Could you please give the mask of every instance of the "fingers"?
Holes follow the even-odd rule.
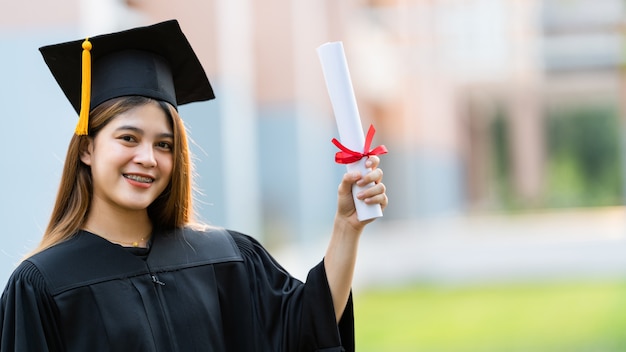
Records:
[[[363,201],[368,204],[379,204],[384,207],[388,204],[388,199],[386,195],[386,186],[382,183],[378,183],[371,187],[362,191],[357,194],[357,198]]]
[[[374,169],[377,168],[380,162],[380,158],[379,157],[374,155],[375,156],[370,156],[366,161],[365,166],[368,168]]]
[[[377,184],[381,182],[383,177],[383,173],[382,169],[377,168],[381,160],[376,156],[372,156],[368,158],[365,164],[366,167],[372,170],[372,171],[365,175],[357,181],[357,185],[364,186],[368,184],[373,182]]]
[[[364,176],[359,179],[358,178],[357,185],[360,186],[364,186],[373,182],[373,183],[377,184],[381,182],[383,177],[383,173],[382,169],[375,169],[368,173]]]
[[[340,194],[346,194],[351,192],[352,184],[356,182],[357,186],[364,187],[372,183],[376,184],[376,185],[381,183],[384,175],[382,169],[377,168],[381,160],[376,156],[370,156],[366,162],[366,167],[370,169],[371,171],[364,175],[362,175],[358,172],[353,172],[344,174],[342,181],[340,185],[339,190]],[[384,186],[381,188],[376,188],[373,190],[377,190],[381,189],[382,194],[385,190]]]
[[[383,208],[387,206],[388,200],[386,193],[386,186],[382,183],[383,175],[382,169],[377,168],[381,160],[376,156],[370,156],[366,162],[366,167],[372,170],[363,176],[358,172],[351,172],[344,174],[338,189],[338,194],[340,197],[340,205],[344,202],[353,206],[352,199],[352,185],[356,183],[360,187],[366,187],[357,194],[357,198],[368,204],[380,204]],[[366,186],[371,185],[371,187]]]

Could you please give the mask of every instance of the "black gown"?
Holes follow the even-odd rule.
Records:
[[[0,351],[164,351],[168,352],[181,351],[354,351],[354,328],[351,296],[340,323],[336,323],[332,299],[326,277],[323,261],[310,270],[305,284],[290,276],[257,241],[250,237],[233,231],[215,230],[204,232],[186,229],[155,233],[149,252],[142,257],[89,232],[81,231],[70,239],[35,255],[21,263],[10,278],[1,298],[0,313]]]

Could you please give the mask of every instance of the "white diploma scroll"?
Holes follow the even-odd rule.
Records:
[[[317,50],[331,103],[334,112],[341,144],[353,151],[363,152],[365,139],[348,68],[342,42],[330,42],[320,46]],[[382,210],[380,204],[367,204],[355,197],[358,193],[373,186],[374,182],[362,187],[354,185],[352,190],[358,219],[362,221],[375,218],[382,217]],[[348,172],[358,171],[363,175],[372,170],[365,167],[366,156],[360,160],[346,165]]]

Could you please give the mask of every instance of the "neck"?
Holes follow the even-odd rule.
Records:
[[[84,229],[99,236],[104,238],[113,243],[119,244],[123,246],[146,247],[152,232],[152,224],[147,213],[147,209],[133,211],[126,209],[117,209],[109,207],[99,207],[92,204],[85,222],[82,227]]]

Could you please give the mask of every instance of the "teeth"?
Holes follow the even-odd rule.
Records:
[[[124,175],[124,177],[138,182],[147,183],[152,183],[153,181],[153,179],[149,177],[144,177],[136,175]]]

